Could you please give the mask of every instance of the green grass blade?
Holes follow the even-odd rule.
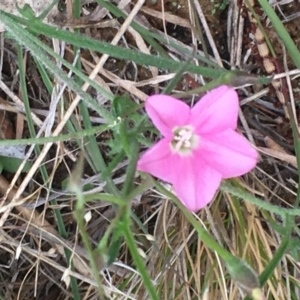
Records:
[[[258,0],[261,6],[264,10],[282,41],[287,49],[287,50],[295,64],[298,69],[300,68],[300,53],[297,47],[289,34],[273,9],[267,0]]]

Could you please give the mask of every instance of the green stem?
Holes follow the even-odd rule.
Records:
[[[0,140],[0,146],[5,146],[22,145],[43,144],[51,143],[70,140],[75,139],[77,139],[90,136],[90,135],[99,134],[109,129],[111,127],[108,125],[99,125],[101,126],[93,127],[93,128],[80,131],[73,133],[51,137],[41,137],[37,139],[37,138],[22,139],[10,140]]]
[[[92,247],[90,243],[89,236],[86,230],[86,225],[84,219],[84,203],[85,203],[83,194],[79,186],[78,186],[75,181],[73,184],[73,188],[71,187],[76,194],[77,198],[76,207],[74,213],[75,219],[76,217],[77,225],[79,230],[89,259],[89,263],[91,267],[93,275],[94,278],[97,283],[98,292],[101,299],[104,299],[103,294],[104,296],[104,292],[102,288],[102,284],[99,275],[100,270],[95,258]],[[102,261],[101,267],[104,267],[104,262],[103,258],[99,257],[103,260]]]
[[[276,206],[259,199],[240,189],[233,186],[230,182],[226,181],[223,181],[221,185],[221,190],[225,192],[228,192],[233,195],[237,197],[255,205],[260,209],[263,209],[281,216],[285,218],[287,216],[299,216],[300,214],[300,209],[288,209],[281,207]]]
[[[131,229],[130,230],[131,221],[129,212],[127,211],[124,217],[124,220],[122,225],[124,237],[133,259],[139,272],[140,273],[143,280],[143,283],[145,287],[149,293],[150,299],[154,300],[158,300],[160,299],[157,294],[154,287],[148,274],[145,266],[137,249],[138,246],[136,244],[133,237]]]
[[[124,197],[128,196],[128,195],[132,190],[133,185],[136,171],[136,166],[139,155],[139,149],[138,145],[136,141],[132,141],[131,145],[130,146],[131,153],[129,157],[129,160],[126,172],[126,176],[124,184],[122,190],[122,196]],[[133,199],[128,199],[131,200]]]
[[[135,62],[142,65],[154,66],[165,69],[176,71],[185,63],[171,59],[147,54],[122,47],[109,44],[102,41],[98,41],[85,36],[58,29],[54,30],[51,26],[44,24],[40,21],[30,22],[29,21],[0,11],[0,16],[1,20],[10,31],[13,36],[15,36],[13,32],[17,24],[11,20],[15,20],[29,27],[31,31],[37,34],[43,33],[49,37],[60,39],[75,46],[82,47],[86,49],[103,53],[119,59],[128,60]],[[202,67],[191,64],[187,66],[187,71],[206,76],[210,78],[217,78],[221,75],[227,73],[228,71],[221,69],[216,70],[208,67]],[[22,28],[22,31],[28,33],[27,31]],[[18,31],[22,27],[18,25]],[[39,44],[36,40],[35,43]]]

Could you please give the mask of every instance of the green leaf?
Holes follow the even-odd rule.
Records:
[[[21,9],[18,4],[19,3],[16,3],[16,7],[19,13],[23,16],[29,20],[33,20],[35,19],[35,15],[30,5],[29,4],[25,4]]]
[[[1,20],[10,31],[15,29],[17,21],[24,25],[28,26],[28,30],[37,34],[43,34],[47,36],[59,39],[78,47],[82,47],[88,50],[96,51],[104,54],[108,54],[112,57],[131,61],[142,65],[155,66],[163,69],[167,69],[177,71],[186,62],[176,61],[170,58],[166,58],[147,54],[137,51],[119,46],[114,46],[106,42],[95,40],[86,36],[54,28],[41,22],[35,22],[31,23],[27,20],[18,17],[4,12],[0,10],[0,14]],[[187,71],[203,75],[210,78],[217,78],[221,75],[231,71],[229,71],[222,69],[216,70],[211,68],[198,66],[193,64],[188,64]],[[23,39],[21,42],[22,35],[17,38],[19,43],[25,44]],[[19,34],[23,31],[22,28],[19,28]],[[72,66],[67,66],[71,69]],[[32,53],[32,49],[29,49]]]
[[[115,118],[116,117],[122,117],[126,115],[129,110],[135,109],[139,106],[134,102],[126,95],[124,96],[118,96],[113,99],[112,104],[112,112]]]
[[[0,164],[3,169],[11,173],[15,173],[16,172],[23,161],[23,159],[22,159],[11,157],[0,156]],[[30,162],[26,162],[26,163],[22,171],[22,172],[26,172],[31,168],[31,164]],[[1,170],[2,172],[2,169]]]
[[[3,169],[3,165],[0,159],[0,175],[2,173]]]
[[[261,285],[264,285],[271,276],[276,268],[279,264],[285,254],[287,249],[289,245],[289,238],[284,238],[284,239],[274,254],[271,260],[259,277],[259,281]]]
[[[108,256],[107,264],[108,266],[113,263],[116,259],[119,253],[120,247],[121,249],[122,241],[121,232],[115,232],[118,230],[115,230],[111,244],[109,245],[109,249],[107,254]]]
[[[297,262],[299,258],[300,244],[299,238],[292,238],[289,240],[289,244],[290,252],[293,258],[294,258]]]

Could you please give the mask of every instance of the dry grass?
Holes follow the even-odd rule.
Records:
[[[65,189],[60,182],[70,177],[78,158],[79,147],[74,141],[44,144],[29,172],[12,174],[4,171],[0,177],[0,192],[3,196],[0,207],[0,299],[12,300],[39,299],[73,299],[74,295],[69,282],[71,276],[77,279],[80,299],[100,299],[86,249],[73,214],[76,204],[76,196]],[[132,229],[137,245],[161,299],[244,299],[247,295],[231,280],[223,260],[198,238],[198,234],[190,223],[171,201],[153,188],[133,200],[132,209],[136,216],[133,220]],[[221,67],[258,71],[255,65],[259,61],[255,54],[255,47],[245,42],[248,25],[246,19],[239,18],[239,22],[235,22],[240,12],[235,0],[223,11],[217,9],[215,16],[210,13],[214,7],[210,1],[189,1],[181,1],[179,14],[171,13],[172,1],[166,1],[162,7],[158,1],[155,6],[141,0],[123,10],[129,15],[121,27],[102,30],[90,28],[82,29],[82,34],[90,34],[95,38],[103,38],[115,45],[121,41],[124,47],[139,49],[142,53],[152,53],[142,35],[129,26],[133,18],[140,24],[188,50],[197,49],[202,27],[206,47],[199,47],[199,52]],[[280,207],[293,207],[297,190],[297,164],[289,120],[284,117],[282,106],[273,106],[274,96],[268,87],[248,87],[246,83],[239,89],[241,104],[239,129],[257,148],[262,157],[255,171],[236,181],[245,190],[259,198]],[[195,216],[221,246],[248,262],[259,274],[263,272],[284,238],[279,229],[284,227],[284,221],[279,216],[259,209],[252,204],[220,191],[211,206],[201,211]],[[84,49],[80,56],[75,55],[73,47],[54,40],[42,38],[59,53],[59,46],[64,49],[66,59],[72,62],[79,58],[84,73],[114,95],[127,95],[138,104],[143,103],[149,93],[158,93],[175,74],[166,72],[155,67],[147,67],[119,60]],[[52,81],[54,92],[64,89],[65,107],[54,104],[30,54],[23,51],[23,62],[26,67],[27,86],[32,118],[37,131],[45,124],[49,135],[59,135],[61,131],[68,132],[67,121],[72,121],[80,130],[84,118],[79,107],[80,96],[72,92],[58,80]],[[29,137],[28,124],[24,114],[24,107],[18,75],[17,48],[12,41],[2,37],[2,54],[3,60],[0,107],[6,114],[1,126],[13,131],[14,138]],[[106,267],[100,255],[96,261],[102,284],[102,293],[109,299],[150,299],[143,280],[135,266],[127,244],[123,240],[119,254],[113,264]],[[294,244],[286,252],[263,288],[267,299],[300,299],[298,253],[299,230],[295,227],[291,236]],[[92,200],[86,203],[84,214],[92,214],[86,228],[93,248],[97,245],[117,215],[110,202]],[[299,95],[297,81],[300,71],[295,68],[286,52],[282,48],[278,56],[285,70],[276,76],[287,80],[290,100],[294,108]],[[82,184],[91,184],[93,189],[83,195],[102,192],[105,186],[99,179],[99,174],[93,170],[91,162],[87,159],[83,169]],[[205,77],[186,73],[173,91],[174,93],[197,87],[210,81]],[[124,181],[124,171],[129,161],[125,160],[112,171],[114,183],[120,187]],[[108,99],[84,83],[82,89],[86,91],[105,107],[111,108]],[[107,160],[108,156],[107,141],[113,137],[109,131],[98,136],[97,142]],[[175,59],[188,59],[182,53],[169,45],[165,44],[168,54]],[[103,124],[103,118],[88,110],[93,124]],[[59,232],[58,219],[54,209],[59,210],[66,232]],[[67,267],[65,248],[70,250],[74,268]],[[46,166],[49,181],[44,182],[39,170],[41,165]],[[228,52],[220,39],[225,33],[228,38]],[[95,6],[89,7],[99,19],[102,15]],[[72,1],[66,1],[68,16],[72,10]],[[52,113],[54,122],[45,123],[45,117]],[[5,130],[3,138],[13,138]],[[284,14],[286,6],[278,4]],[[189,33],[189,42],[183,40]],[[198,100],[197,95],[188,100]],[[274,37],[272,44],[278,43]],[[136,185],[140,182],[137,176]]]

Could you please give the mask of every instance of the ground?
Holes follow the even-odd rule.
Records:
[[[135,14],[134,23],[124,33],[117,44],[122,47],[120,53],[110,52],[107,58],[101,56],[109,46],[87,42],[86,37],[111,43],[128,19],[107,2],[110,15],[100,10],[94,1],[73,2],[68,0],[59,2],[60,13],[53,9],[44,21],[52,25],[50,29],[33,22],[18,35],[25,38],[28,31],[39,38],[40,44],[32,38],[26,41],[13,34],[15,29],[1,37],[2,76],[0,89],[0,138],[4,140],[27,139],[26,150],[38,140],[37,133],[44,126],[46,140],[40,140],[22,173],[17,171],[23,159],[1,157],[0,193],[3,197],[0,204],[0,299],[156,299],[151,292],[151,279],[161,299],[245,299],[253,284],[229,273],[223,256],[212,250],[212,244],[200,238],[191,220],[195,218],[228,253],[245,261],[257,272],[266,299],[299,299],[298,247],[299,239],[297,212],[298,203],[297,131],[299,93],[299,64],[285,44],[257,1],[252,8],[241,1],[157,1],[147,0]],[[236,87],[240,98],[238,130],[255,146],[261,157],[255,170],[240,178],[224,182],[211,205],[192,217],[185,214],[158,188],[134,171],[137,140],[140,154],[160,137],[148,120],[142,120],[143,104],[149,94],[167,92],[192,105],[204,93],[203,84],[220,84],[220,80]],[[300,46],[299,1],[277,1],[273,7],[296,47]],[[43,57],[38,54],[43,44],[55,50],[65,61],[60,61],[49,49]],[[128,14],[142,1],[133,1],[122,11]],[[80,33],[77,37],[64,35],[56,29],[62,27],[67,31]],[[146,56],[139,62],[140,53],[166,58],[159,61]],[[265,85],[259,80],[264,76],[276,76]],[[197,65],[209,71],[191,71],[190,65]],[[64,62],[74,64],[76,73],[66,76],[72,67]],[[235,71],[225,78],[221,76],[224,71]],[[90,83],[84,75],[90,76],[98,68]],[[263,30],[261,39],[257,39],[257,29]],[[261,48],[265,43],[267,48],[263,57]],[[256,24],[253,10],[262,26]],[[169,58],[179,63],[174,68]],[[11,143],[9,152],[17,150]],[[130,55],[125,50],[139,51]],[[102,27],[102,18],[109,23]],[[78,93],[85,100],[79,103]],[[271,63],[272,73],[265,65]],[[52,138],[57,130],[59,139]]]

